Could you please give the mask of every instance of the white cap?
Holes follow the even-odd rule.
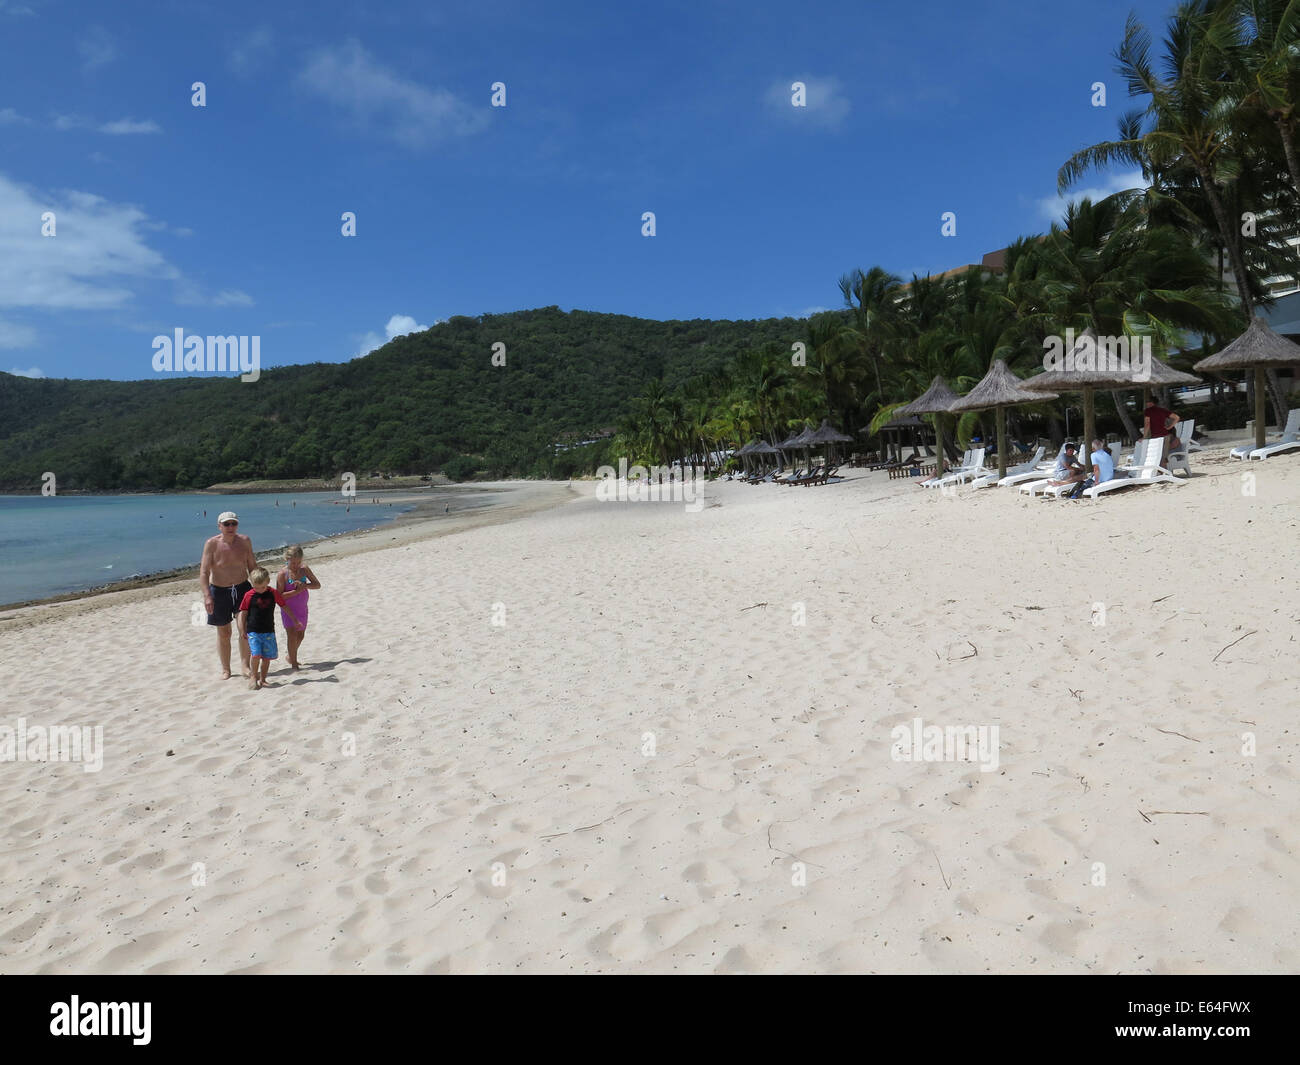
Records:
[[[219,523],[223,523],[230,520],[239,521],[236,513],[231,511],[227,511],[220,514],[218,520]]]

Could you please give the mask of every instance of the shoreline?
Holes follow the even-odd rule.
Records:
[[[486,508],[473,508],[450,514],[436,512],[435,500],[411,495],[407,489],[384,489],[402,493],[402,497],[387,502],[415,502],[415,507],[377,525],[303,542],[314,563],[423,541],[483,526],[504,523],[582,497],[564,482],[530,480],[438,485],[442,489],[460,489],[468,493],[520,493],[520,498]],[[59,595],[0,605],[0,633],[125,602],[137,601],[149,594],[175,590],[172,586],[197,582],[198,563]],[[276,559],[285,545],[276,545],[255,551],[263,565],[268,557]],[[359,491],[379,491],[359,487]]]

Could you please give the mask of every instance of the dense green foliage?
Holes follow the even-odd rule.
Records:
[[[424,332],[395,339],[366,357],[342,364],[314,364],[265,370],[256,383],[208,376],[127,382],[29,379],[0,374],[0,489],[34,490],[44,471],[54,471],[62,489],[159,489],[205,487],[216,482],[262,478],[337,477],[340,472],[446,473],[457,480],[473,476],[567,476],[577,464],[589,465],[592,448],[555,452],[554,441],[610,427],[631,409],[631,398],[653,379],[674,388],[696,373],[714,369],[743,347],[768,344],[788,346],[804,326],[793,319],[757,321],[654,321],[554,307],[478,318],[455,317]],[[505,367],[490,364],[495,343],[505,344]]]

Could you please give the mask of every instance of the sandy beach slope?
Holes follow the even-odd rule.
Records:
[[[0,763],[0,971],[58,973],[279,972],[933,972],[1145,973],[1294,972],[1300,969],[1300,764],[1297,760],[1299,457],[1254,464],[1255,495],[1242,495],[1241,467],[1215,451],[1197,457],[1191,484],[1126,490],[1094,503],[1040,503],[998,488],[946,497],[860,470],[824,489],[719,484],[697,514],[678,503],[598,503],[588,483],[577,500],[514,521],[348,557],[310,559],[326,587],[314,595],[301,675],[276,665],[264,692],[219,680],[209,630],[189,625],[194,588],[168,586],[1,633],[3,725],[102,725],[106,756],[97,774],[76,764]],[[928,726],[997,725],[999,765],[894,759],[891,729],[919,718]]]

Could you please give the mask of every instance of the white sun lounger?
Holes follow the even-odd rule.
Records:
[[[962,482],[969,477],[987,472],[983,468],[985,449],[979,448],[966,452],[961,465],[956,468],[946,472],[942,478],[930,478],[922,483],[924,487],[933,487]]]
[[[1243,460],[1250,458],[1267,458],[1268,454],[1261,454],[1271,448],[1284,444],[1283,450],[1300,440],[1300,408],[1289,410],[1287,421],[1280,440],[1271,445],[1267,445],[1263,448],[1258,448],[1251,444],[1240,446],[1233,449],[1230,453],[1232,457]]]
[[[996,484],[1007,484],[1011,479],[1027,475],[1036,475],[1045,451],[1045,447],[1039,445],[1034,455],[1031,459],[1007,470],[1007,476],[1000,481],[995,470],[975,478],[970,482],[972,488],[978,488]]]
[[[1280,440],[1258,449],[1250,445],[1233,449],[1232,454],[1234,458],[1265,459],[1275,454],[1300,447],[1300,408],[1289,410],[1287,421]]]
[[[1164,438],[1157,440],[1147,441],[1142,465],[1132,470],[1125,476],[1120,476],[1118,470],[1115,478],[1084,490],[1082,494],[1096,501],[1103,492],[1138,485],[1158,483],[1171,483],[1177,485],[1184,485],[1185,481],[1176,477],[1168,470],[1159,465],[1164,449]]]
[[[945,476],[957,470],[963,469],[969,466],[974,452],[970,448],[964,452],[961,462],[955,466],[951,466],[945,472]],[[935,487],[941,482],[937,476],[931,476],[917,482],[920,487]]]

